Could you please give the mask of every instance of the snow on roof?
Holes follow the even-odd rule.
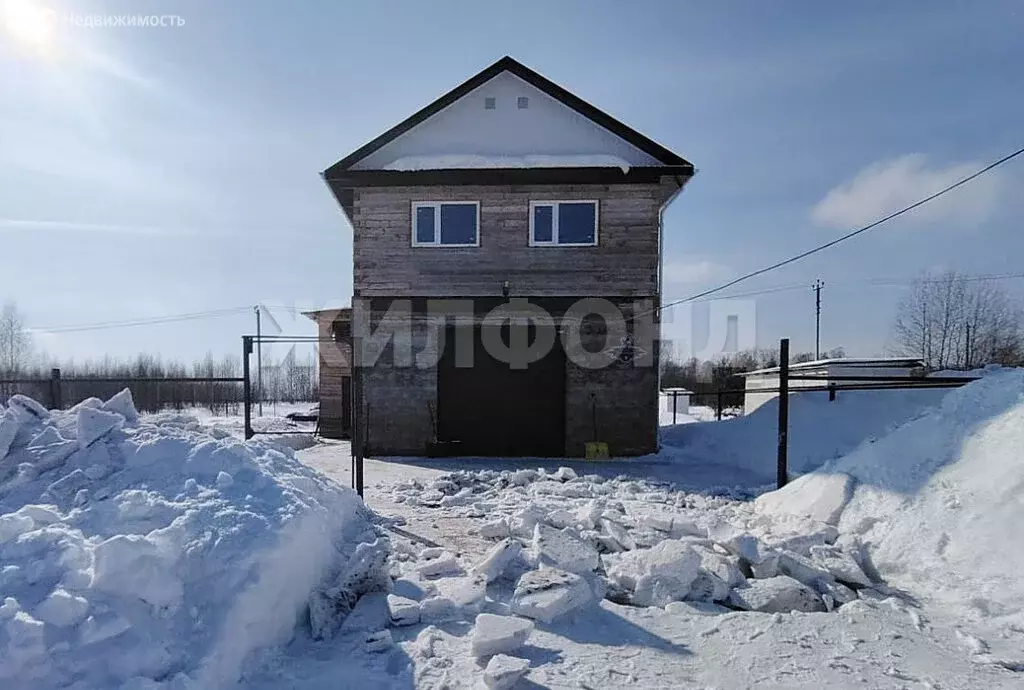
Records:
[[[440,154],[438,155],[422,155],[401,157],[383,166],[383,170],[404,171],[461,169],[550,168],[573,168],[586,167],[619,168],[625,173],[629,173],[630,163],[618,156],[607,154],[566,154],[562,155],[536,154],[519,156],[464,154]]]
[[[794,370],[814,369],[828,366],[834,364],[840,364],[845,366],[902,368],[907,367],[924,367],[923,360],[912,358],[831,358],[790,364],[789,369]],[[778,373],[781,368],[777,366],[740,373],[739,376],[747,376],[765,374]]]

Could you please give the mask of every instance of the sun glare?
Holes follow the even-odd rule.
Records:
[[[53,48],[56,24],[56,13],[51,9],[30,0],[0,0],[0,22],[6,35],[23,46],[42,53],[47,53]]]

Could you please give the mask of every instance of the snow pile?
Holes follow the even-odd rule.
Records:
[[[528,469],[509,471],[458,471],[427,482],[412,480],[394,486],[391,499],[421,509],[434,509],[479,520],[475,533],[498,542],[469,570],[488,583],[487,597],[507,603],[509,612],[548,624],[605,599],[630,606],[663,608],[677,602],[693,602],[710,611],[750,610],[774,613],[832,611],[863,596],[880,596],[859,563],[858,544],[837,544],[838,529],[821,521],[788,515],[769,519],[753,510],[751,504],[731,499],[684,492],[668,485],[621,476],[610,480],[596,475],[581,476],[565,466],[556,472]],[[429,565],[440,556],[441,549],[426,549],[403,566],[402,572],[437,574]]]
[[[629,173],[630,163],[620,157],[608,154],[565,154],[561,155],[539,154],[518,156],[504,155],[452,154],[426,155],[401,157],[384,166],[384,170],[405,171],[461,169],[555,168],[570,167],[592,167],[619,168],[625,173]]]
[[[881,437],[939,404],[948,389],[909,389],[873,391],[840,391],[834,401],[829,401],[827,392],[794,393],[790,396],[788,461],[790,472],[796,474],[813,471],[829,461],[843,456],[865,442]],[[770,481],[775,477],[778,424],[778,398],[763,404],[749,415],[717,422],[682,423],[661,429],[662,453],[680,464],[707,463],[744,469]]]
[[[168,414],[139,419],[127,390],[106,402],[90,398],[67,412],[50,412],[26,397],[14,396],[0,413],[0,620],[0,683],[3,687],[146,688],[214,688],[235,683],[250,652],[289,640],[313,590],[352,556],[356,543],[373,535],[359,498],[301,464],[291,452],[260,441],[243,443],[223,432],[201,427],[191,416]]]
[[[947,393],[940,405],[872,444],[867,444],[818,471],[758,500],[758,509],[770,516],[812,511],[836,524],[844,540],[863,542],[874,570],[909,589],[917,596],[955,605],[972,618],[1016,618],[1018,628],[1024,620],[1024,549],[1019,548],[1021,526],[1024,522],[1024,464],[1019,453],[1024,444],[1024,370],[987,371],[985,377]]]

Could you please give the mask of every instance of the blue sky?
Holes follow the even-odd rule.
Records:
[[[253,305],[330,306],[346,300],[351,291],[350,230],[318,172],[504,54],[509,54],[694,162],[700,171],[666,216],[666,299],[686,296],[820,242],[916,199],[1024,143],[1024,5],[1016,0],[935,3],[707,2],[341,2],[36,0],[53,10],[53,35],[43,48],[0,31],[0,299],[15,299],[34,327],[89,324]],[[789,335],[796,351],[813,348],[813,279],[824,279],[823,345],[866,356],[885,352],[894,311],[906,288],[873,286],[867,279],[910,280],[922,270],[947,268],[982,274],[1021,271],[1024,159],[929,207],[816,257],[737,287],[738,293],[784,285],[807,287],[756,297],[758,345]],[[142,350],[182,359],[238,351],[240,333],[252,330],[252,315],[239,314],[147,327],[37,334],[38,344],[59,357],[128,356]],[[70,16],[96,15],[178,15],[183,27],[77,27]],[[309,332],[313,325],[280,309],[275,314],[286,332]],[[1004,286],[1021,295],[1020,280]]]

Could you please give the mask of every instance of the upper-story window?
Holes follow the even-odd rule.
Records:
[[[598,226],[598,201],[538,201],[530,203],[530,246],[596,246],[598,242],[597,230]]]
[[[479,246],[479,202],[414,202],[412,206],[412,246],[474,247]]]

